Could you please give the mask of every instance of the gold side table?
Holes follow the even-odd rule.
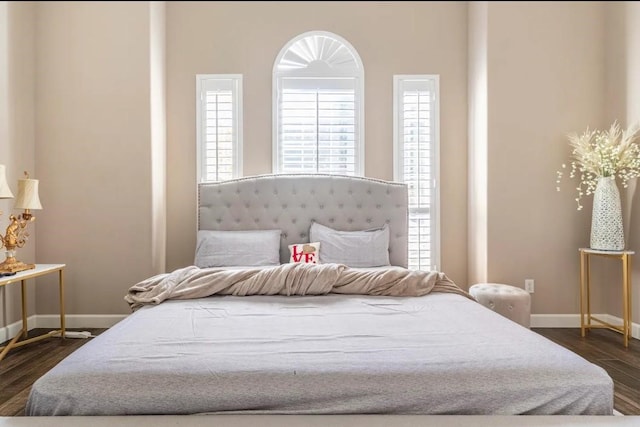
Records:
[[[64,289],[63,272],[66,264],[36,264],[35,269],[26,270],[19,272],[12,276],[6,276],[0,277],[0,286],[6,286],[12,283],[21,282],[21,299],[22,327],[18,334],[10,340],[7,345],[0,347],[0,361],[5,357],[9,350],[27,344],[57,335],[64,339],[65,335]],[[27,339],[28,330],[27,321],[26,292],[26,280],[32,278],[47,275],[58,271],[60,304],[60,329]],[[21,338],[26,338],[21,341],[17,341]]]
[[[628,342],[631,337],[631,299],[632,301],[631,293],[632,289],[631,284],[631,266],[633,251],[624,250],[622,251],[610,251],[598,250],[587,248],[580,248],[580,284],[581,336],[585,338],[585,331],[592,328],[606,328],[623,334],[624,347],[628,347]],[[599,256],[621,260],[622,270],[623,312],[623,321],[622,325],[613,325],[592,315],[590,308],[590,256]],[[592,320],[598,323],[592,325]]]

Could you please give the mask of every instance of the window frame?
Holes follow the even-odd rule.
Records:
[[[196,74],[196,153],[196,179],[197,183],[218,182],[205,179],[205,175],[206,168],[203,167],[203,163],[206,159],[204,152],[206,150],[203,138],[204,129],[206,126],[203,106],[205,91],[204,85],[207,80],[230,80],[234,87],[232,91],[235,103],[235,131],[236,137],[233,143],[232,178],[242,177],[243,139],[243,74]]]
[[[425,80],[433,86],[433,97],[431,101],[433,112],[431,119],[432,134],[433,140],[431,162],[431,175],[432,201],[429,208],[429,212],[431,223],[430,229],[432,238],[430,242],[431,264],[430,269],[438,271],[441,267],[440,215],[441,211],[440,194],[440,98],[439,75],[427,74],[399,74],[393,76],[393,149],[394,181],[404,182],[404,162],[403,147],[404,141],[400,134],[402,128],[400,122],[400,114],[402,105],[400,85],[403,81],[414,80]]]
[[[364,69],[362,61],[356,49],[344,38],[334,33],[326,31],[308,31],[297,36],[288,41],[282,48],[275,59],[272,74],[272,173],[281,173],[279,132],[280,124],[280,97],[283,78],[316,78],[320,79],[342,77],[355,79],[354,110],[356,117],[354,150],[355,148],[355,171],[354,176],[365,176],[365,161],[364,127],[365,114],[364,105],[365,101],[364,94]],[[278,66],[289,49],[299,41],[310,36],[323,36],[334,39],[346,47],[353,56],[358,70],[357,74],[335,71],[330,74],[318,75],[308,68],[286,71],[278,70]]]

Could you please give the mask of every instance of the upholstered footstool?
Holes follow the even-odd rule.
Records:
[[[509,285],[493,283],[481,283],[470,286],[469,293],[481,304],[519,324],[528,328],[530,327],[530,314],[531,298],[529,293],[523,289]]]

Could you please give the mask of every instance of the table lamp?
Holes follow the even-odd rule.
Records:
[[[24,212],[16,217],[13,214],[9,216],[10,223],[4,236],[0,236],[1,240],[0,249],[3,245],[6,249],[6,258],[4,262],[0,263],[0,272],[9,272],[11,273],[35,268],[35,264],[26,264],[17,260],[15,257],[16,248],[21,248],[25,245],[29,235],[26,229],[28,223],[34,221],[35,217],[31,214],[30,210],[42,209],[38,193],[38,180],[30,179],[28,174],[25,170],[25,179],[18,179],[18,194],[14,206],[15,209],[24,209]],[[4,170],[0,170],[0,174],[3,175]]]

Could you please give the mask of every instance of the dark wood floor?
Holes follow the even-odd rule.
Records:
[[[571,328],[533,329],[538,333],[579,354],[588,360],[604,368],[615,381],[615,409],[626,415],[640,415],[640,341],[633,339],[627,349],[622,346],[622,337],[617,333],[606,330],[592,330],[586,338],[581,338],[579,329]],[[69,354],[88,341],[87,339],[68,339],[63,341],[55,338],[44,340],[11,350],[4,360],[0,361],[0,416],[19,416],[23,414],[29,391],[33,382]],[[31,336],[43,333],[45,329],[35,329],[29,332]],[[105,329],[87,329],[94,335],[100,334]]]

